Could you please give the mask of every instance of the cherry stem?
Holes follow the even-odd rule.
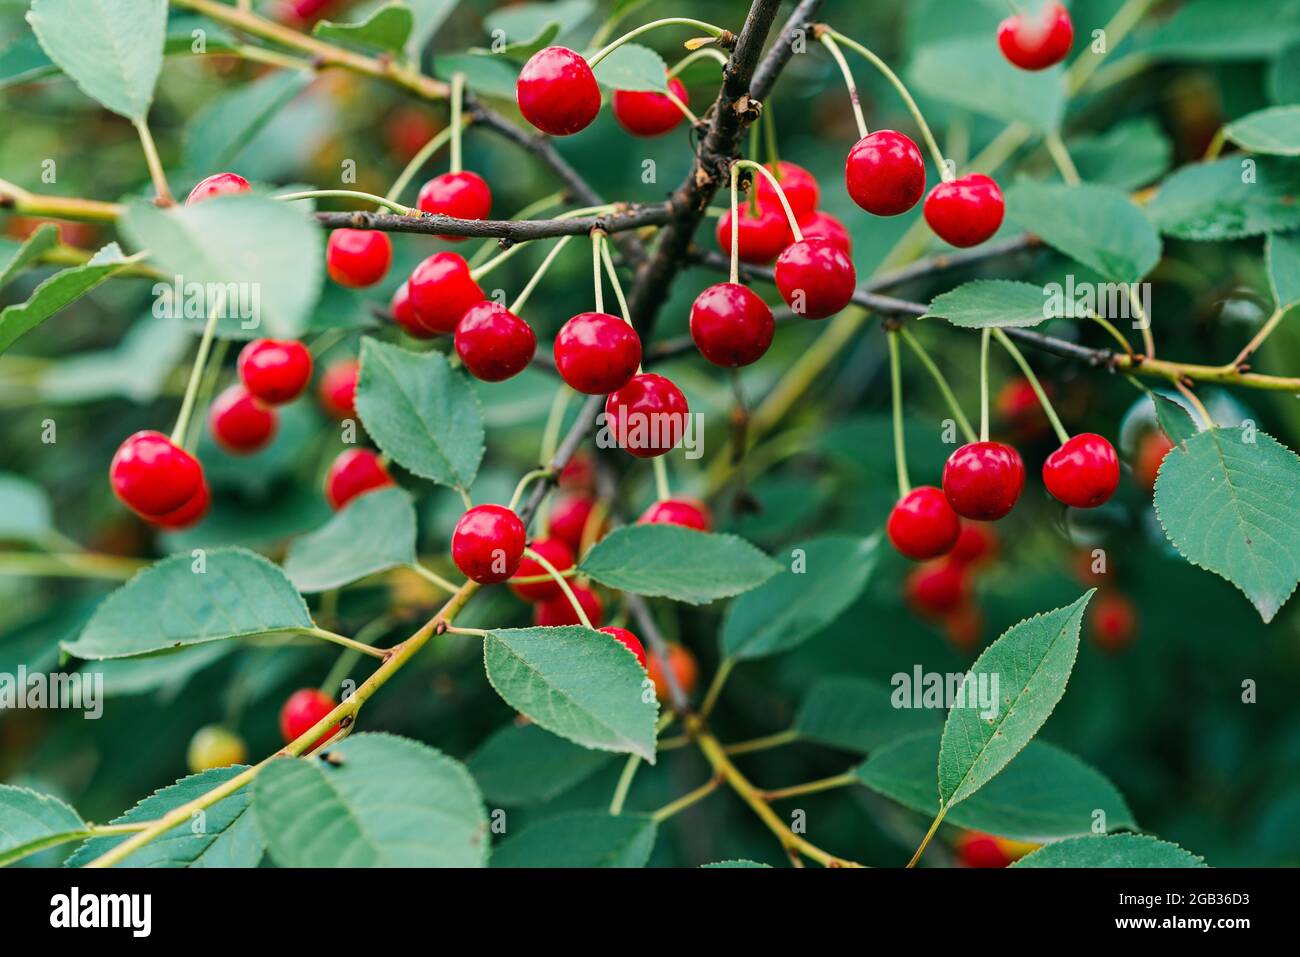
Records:
[[[993,328],[992,333],[1012,357],[1032,387],[1060,442],[1064,444],[1069,441],[1070,435],[1064,428],[1054,408],[1040,382],[1022,353],[1001,329]]]
[[[669,79],[677,77],[687,66],[704,58],[711,58],[716,60],[720,65],[725,66],[729,59],[714,47],[706,47],[689,53],[670,68],[667,75]]]
[[[563,202],[567,194],[565,190],[558,190],[529,204],[512,214],[509,218],[513,220],[526,220],[538,213],[543,212],[556,206]],[[500,250],[500,239],[491,238],[485,240],[468,260],[469,267],[475,268],[481,265],[491,257],[492,250]]]
[[[1045,144],[1051,157],[1066,184],[1072,186],[1079,185],[1082,181],[1077,169],[1059,133],[1051,132],[1046,135]]]
[[[692,806],[707,797],[719,788],[724,780],[722,776],[718,775],[709,780],[704,784],[656,810],[650,813],[650,817],[657,823],[661,823],[676,814]]]
[[[630,327],[632,323],[627,302],[613,262],[609,243],[606,236],[602,233],[602,239],[600,245],[600,256],[619,305],[622,318]],[[638,365],[638,371],[642,368]]]
[[[529,576],[513,577],[508,580],[508,583],[514,585],[526,585],[552,581],[553,580],[551,575],[543,573]],[[570,568],[560,572],[561,576],[566,578],[570,578],[577,574],[577,569]]]
[[[621,773],[609,806],[609,815],[616,816],[621,814],[634,777],[641,764],[641,756],[632,753],[628,758]]]
[[[601,244],[604,234],[601,230],[593,230],[591,234],[595,312],[604,313],[603,287],[603,281],[602,277],[603,267],[600,251]]]
[[[396,203],[404,191],[419,171],[453,136],[458,127],[454,122],[437,133],[424,145],[408,163],[386,194],[385,199],[390,202]]]
[[[1192,389],[1180,380],[1174,380],[1173,383],[1175,387],[1199,413],[1205,424],[1205,428],[1212,429],[1216,426],[1208,409]]]
[[[416,215],[418,211],[387,198],[360,191],[328,189],[324,190],[312,190],[274,195],[273,199],[288,202],[320,198],[337,198],[352,199],[386,208],[401,215]]]
[[[565,247],[572,236],[566,236],[560,238],[547,254],[509,308],[509,311],[518,315],[529,298],[549,269],[554,260]]]
[[[947,806],[941,806],[931,825],[917,850],[906,866],[906,870],[914,868],[933,837],[937,831],[940,824],[946,815],[947,811]]]
[[[519,503],[526,489],[534,480],[544,478],[549,479],[554,473],[548,468],[543,467],[529,471],[518,482],[508,506],[511,511],[516,511]]]
[[[891,395],[894,449],[899,497],[901,499],[907,496],[911,490],[906,459],[905,440],[902,407],[901,366],[898,343],[899,333],[891,328],[887,333],[891,379]]]
[[[698,117],[691,111],[687,105],[670,90],[665,90],[663,95],[680,110],[692,126],[698,125],[700,121]]]
[[[176,445],[183,445],[195,404],[207,359],[224,304],[224,293],[218,292],[201,337],[179,413],[171,434],[171,442]]]
[[[783,788],[767,790],[763,795],[766,800],[771,801],[786,799],[859,784],[861,780],[852,771],[841,774]]]
[[[159,205],[166,206],[175,205],[157,149],[146,119],[142,117],[133,122],[139,137]]]
[[[861,106],[859,93],[850,67],[847,61],[830,31],[826,31],[820,34],[819,40],[827,49],[839,67],[844,79],[849,95],[860,138],[866,137],[869,132]]]
[[[735,665],[735,659],[729,657],[722,660],[702,702],[698,715],[700,720],[706,719],[711,713]]]
[[[765,177],[776,193],[786,214],[792,234],[796,242],[803,242],[803,236],[798,223],[780,182],[774,174],[764,166],[751,160],[742,159],[732,162],[732,176],[734,181],[737,168],[750,168]],[[733,230],[737,226],[733,220]]]
[[[780,161],[778,149],[775,120],[771,103],[764,104],[762,116],[763,129],[767,166],[771,168],[777,179],[781,180]]]
[[[613,51],[638,36],[647,32],[664,26],[675,25],[686,25],[701,30],[715,38],[720,37],[725,31],[721,28],[703,21],[687,18],[680,18],[674,17],[661,19],[644,24],[626,33],[608,44],[588,59],[588,65],[593,68]]]
[[[200,402],[206,403],[215,390],[229,345],[229,339],[217,340],[207,363],[207,369],[199,389],[195,403],[196,409]],[[197,437],[191,434],[194,430],[193,416],[191,416],[191,422],[184,437],[183,446],[187,448],[191,447]]]
[[[723,746],[725,752],[729,755],[735,755],[756,752],[771,749],[795,742],[800,738],[799,732],[792,729]]]
[[[1229,365],[1229,368],[1235,369],[1243,365],[1256,350],[1262,346],[1288,313],[1287,309],[1278,307],[1252,339],[1246,345]]]
[[[980,430],[979,437],[981,442],[987,442],[989,438],[989,377],[988,370],[989,346],[991,330],[987,327],[982,330],[981,337],[980,364],[980,382],[981,404]]]
[[[905,327],[899,327],[899,334],[930,374],[968,442],[976,442],[976,437],[973,427],[961,409],[951,388],[942,372],[920,343]]]
[[[671,495],[668,473],[664,456],[658,456],[652,459],[654,476],[656,485],[657,501],[663,501],[669,499]]]
[[[938,171],[944,182],[952,181],[955,177],[945,159],[930,128],[916,102],[900,79],[886,63],[867,47],[833,29],[827,28],[823,36],[830,35],[837,41],[849,47],[872,63],[896,89],[918,126],[936,165]]]
[[[454,583],[440,576],[417,561],[408,566],[419,575],[439,588],[451,594],[456,593],[461,586]]]
[[[463,126],[462,117],[465,74],[458,71],[451,77],[451,141],[450,172],[459,173],[462,169],[462,142]]]
[[[560,587],[583,626],[591,630],[595,630],[585,611],[576,597],[566,578],[542,555],[530,547],[526,547],[524,551],[525,555],[541,565],[551,578]]]
[[[387,652],[383,650],[372,646],[321,628],[313,627],[309,628],[294,629],[296,633],[318,638],[372,657],[383,658]]]
[[[739,211],[737,178],[733,167],[731,174],[730,191],[731,233],[729,282],[734,285],[739,284]]]
[[[1127,355],[1132,357],[1133,351],[1131,344],[1127,340],[1112,323],[1094,312],[1089,317],[1102,328],[1119,343]]]

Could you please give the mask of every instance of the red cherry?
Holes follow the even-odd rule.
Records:
[[[978,245],[993,236],[1003,223],[1005,204],[1000,188],[994,180],[982,174],[971,174],[936,186],[927,197],[924,207],[924,216],[933,231],[942,239],[954,246],[964,248]]]
[[[1118,485],[1120,473],[1117,454],[1111,443],[1102,436],[1091,433],[1081,433],[1071,438],[1048,457],[1042,470],[1044,484],[1051,495],[1066,505],[1078,508],[1092,508],[1102,505],[1112,496]]]
[[[948,554],[949,560],[973,567],[990,561],[997,556],[999,545],[997,535],[991,525],[962,520],[960,533],[954,546]]]
[[[635,656],[643,669],[647,668],[647,657],[643,646],[639,639],[630,631],[624,628],[610,626],[596,629],[601,632],[609,635],[629,649]]]
[[[537,129],[554,136],[572,135],[587,127],[599,112],[601,99],[598,85],[587,61],[579,54],[568,48],[553,46],[542,49],[529,58],[519,74],[516,87],[517,102],[522,115]]]
[[[272,405],[284,404],[298,397],[305,389],[310,381],[313,365],[311,353],[302,343],[295,340],[258,339],[247,344],[241,351],[237,361],[238,374],[246,389],[261,402]]]
[[[203,485],[203,470],[197,459],[159,432],[145,429],[129,436],[119,447],[112,460],[109,471],[110,483],[117,497],[131,509],[145,516],[157,516],[172,512],[187,504]]]
[[[322,376],[318,389],[319,398],[322,406],[329,415],[340,420],[355,417],[355,393],[361,364],[356,360],[351,359],[338,362],[328,368]]]
[[[680,499],[664,499],[653,504],[637,519],[637,524],[663,524],[680,526],[706,532],[711,531],[713,526],[711,513],[705,504],[696,500]]]
[[[958,858],[964,866],[972,868],[1001,868],[1009,865],[1011,860],[995,837],[984,833],[972,831],[962,834],[956,845]]]
[[[277,425],[277,417],[274,410],[263,405],[241,384],[235,384],[230,386],[214,399],[210,407],[209,423],[212,436],[223,449],[233,454],[249,454],[262,448],[273,438]]]
[[[557,538],[543,538],[531,542],[531,548],[547,560],[558,571],[562,572],[573,567],[575,563],[573,552],[565,542]],[[519,584],[511,584],[511,588],[517,596],[526,601],[533,602],[549,600],[563,594],[562,588],[552,579],[535,583]],[[547,570],[537,561],[531,557],[525,556],[520,562],[514,578],[527,578],[548,574]]]
[[[945,560],[939,560],[918,566],[909,573],[905,582],[905,593],[907,600],[915,612],[924,617],[942,618],[960,608],[969,598],[969,580],[964,566]]]
[[[557,368],[562,378],[571,388],[589,395],[601,395],[616,391],[626,385],[641,364],[642,351],[639,337],[630,324],[615,316],[600,312],[586,312],[576,315],[567,321],[556,336],[553,352]]]
[[[296,692],[287,699],[280,712],[279,721],[281,734],[286,744],[294,741],[306,733],[329,714],[336,706],[333,698],[316,688],[304,688]],[[315,744],[322,744],[340,730],[337,724],[328,729]]]
[[[984,441],[964,445],[952,453],[945,465],[942,481],[943,492],[955,512],[965,518],[983,521],[999,520],[1011,511],[1023,490],[1025,476],[1023,461],[1015,448],[996,442]]]
[[[211,175],[201,181],[192,189],[185,202],[185,206],[190,206],[207,199],[220,195],[247,192],[252,189],[249,181],[235,173],[225,172]]]
[[[595,504],[594,499],[586,495],[573,495],[558,500],[552,508],[548,525],[548,533],[550,537],[564,542],[576,556],[580,553],[583,534]]]
[[[775,265],[775,280],[782,297],[796,314],[811,320],[826,318],[840,311],[850,303],[856,284],[856,273],[851,260],[839,247],[825,240],[805,238],[802,242],[794,242],[782,252]]]
[[[391,243],[387,234],[379,231],[351,229],[335,229],[329,237],[326,256],[328,275],[338,284],[351,287],[368,287],[382,280],[388,270],[392,257]]]
[[[210,491],[205,479],[189,501],[177,509],[159,516],[142,516],[148,521],[157,526],[169,529],[180,529],[187,528],[197,523],[206,515],[210,505]]]
[[[1046,433],[1050,425],[1035,391],[1026,378],[1016,377],[1007,381],[999,391],[995,399],[995,407],[998,414],[1011,428],[1015,435],[1023,441],[1032,441]],[[1044,390],[1050,399],[1054,391],[1049,383],[1042,383]]]
[[[420,322],[410,295],[409,281],[403,283],[395,289],[390,302],[390,312],[395,322],[409,335],[418,339],[432,339],[436,334],[423,326]]]
[[[749,288],[736,283],[718,283],[702,291],[692,305],[689,324],[691,337],[702,355],[713,364],[723,367],[737,367],[751,364],[765,354],[773,339],[775,323],[771,310],[763,300]]]
[[[484,293],[472,276],[464,258],[453,252],[439,252],[425,259],[413,271],[408,282],[411,301],[420,324],[429,332],[435,334],[450,334],[455,332],[458,323],[470,307],[485,300]]]
[[[385,119],[383,126],[383,134],[386,146],[403,162],[410,162],[420,151],[443,128],[424,108],[411,106],[401,106]]]
[[[1130,645],[1135,635],[1138,623],[1136,610],[1128,598],[1118,592],[1104,592],[1095,597],[1087,612],[1091,633],[1095,641],[1102,650],[1113,653],[1120,652]]]
[[[417,207],[425,213],[472,220],[487,219],[491,206],[491,192],[487,183],[477,174],[467,171],[444,173],[426,182],[418,194]],[[461,242],[470,237],[439,235],[440,239],[453,242]]]
[[[1148,433],[1139,441],[1133,466],[1135,476],[1149,492],[1153,490],[1164,459],[1175,445],[1162,431],[1155,429]]]
[[[846,187],[854,202],[869,213],[880,216],[895,216],[910,210],[924,195],[926,173],[921,153],[915,142],[905,135],[891,130],[878,130],[859,140],[851,149],[846,159]]]
[[[997,37],[999,47],[1006,59],[1019,68],[1032,71],[1042,70],[1061,62],[1069,55],[1074,37],[1074,28],[1068,12],[1062,4],[1053,2],[1035,18],[1020,13],[1007,17],[999,26]]]
[[[757,213],[752,213],[748,202],[740,204],[739,237],[739,259],[744,262],[763,265],[769,263],[793,240],[787,216],[782,208],[760,207]],[[719,220],[715,234],[720,247],[729,256],[731,252],[732,216],[729,210]]]
[[[931,486],[920,486],[913,489],[898,501],[892,510],[887,523],[887,533],[895,548],[906,557],[919,561],[935,558],[949,552],[957,541],[961,530],[958,516],[949,505],[941,490]]]
[[[535,626],[552,627],[568,625],[582,625],[581,621],[567,596],[562,594],[557,598],[533,605],[533,619]],[[603,618],[603,604],[594,591],[580,584],[573,583],[570,587],[574,595],[593,627],[599,626]]]
[[[979,644],[984,628],[984,618],[978,606],[972,601],[966,601],[956,609],[943,617],[942,624],[945,635],[951,644],[957,649],[963,651],[971,650]]]
[[[672,672],[683,693],[689,697],[695,691],[699,678],[699,667],[694,656],[685,646],[675,643],[668,646],[667,666]],[[656,656],[650,653],[647,660],[647,672],[654,684],[657,698],[661,701],[667,701],[670,697],[670,689],[662,661]]]
[[[793,163],[782,160],[778,164],[779,173],[777,178],[797,221],[813,215],[820,197],[820,188],[815,178],[805,169]],[[775,190],[766,176],[756,173],[757,198],[760,206],[783,211],[783,207]],[[770,163],[765,167],[775,174]]]
[[[369,491],[395,484],[377,454],[368,449],[357,448],[343,451],[330,466],[325,479],[325,493],[327,501],[334,510],[340,510],[353,499]]]
[[[605,426],[622,448],[638,458],[655,457],[666,453],[678,444],[684,435],[689,410],[685,396],[670,380],[653,373],[635,375],[626,386],[608,396],[605,406]]]
[[[467,577],[480,584],[493,584],[505,581],[514,575],[519,567],[526,542],[526,533],[523,523],[511,509],[499,505],[488,504],[472,507],[462,515],[453,532],[451,550],[453,561]]]
[[[464,315],[456,328],[454,340],[456,352],[470,373],[479,379],[490,382],[504,381],[522,371],[533,358],[536,348],[536,336],[531,327],[523,320],[498,303],[491,301],[483,301],[471,307]]]
[[[664,134],[676,127],[684,117],[683,111],[667,96],[655,91],[630,91],[621,90],[613,92],[612,107],[615,118],[623,129],[636,136],[651,137]],[[671,78],[668,82],[668,90],[684,105],[688,105],[688,95],[684,85],[678,78]]]
[[[582,452],[576,452],[562,469],[557,481],[559,488],[567,490],[577,490],[589,492],[594,489],[595,479],[595,467],[590,457]]]
[[[823,211],[815,211],[805,219],[799,219],[800,228],[805,240],[820,239],[827,241],[841,249],[847,255],[852,255],[852,237],[844,225],[837,217]]]

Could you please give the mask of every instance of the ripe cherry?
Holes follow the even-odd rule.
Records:
[[[297,691],[287,699],[280,712],[279,719],[281,735],[286,743],[291,743],[308,732],[331,712],[336,706],[333,698],[324,692],[314,688],[305,688]],[[339,725],[335,724],[308,746],[308,749],[326,742],[338,732]]]
[[[277,416],[273,409],[262,404],[241,384],[232,384],[214,399],[209,411],[209,423],[212,436],[223,449],[233,454],[248,454],[259,450],[267,445],[274,435],[277,427]]]
[[[251,185],[245,178],[234,173],[224,172],[211,175],[201,181],[192,189],[185,202],[185,206],[191,206],[202,201],[219,195],[232,194],[251,191]]]
[[[206,770],[226,767],[237,764],[243,764],[247,758],[247,749],[243,739],[227,728],[217,725],[210,725],[199,729],[192,738],[187,749],[187,764],[190,771],[196,774]]]
[[[640,338],[630,324],[615,316],[601,312],[583,312],[569,319],[556,336],[553,352],[559,374],[571,388],[588,395],[601,395],[616,391],[626,385],[640,366],[642,354]]]
[[[962,520],[960,533],[954,546],[948,554],[949,560],[973,567],[992,561],[996,557],[999,545],[997,536],[992,525]]]
[[[595,505],[595,500],[587,495],[571,495],[558,500],[551,509],[548,527],[548,535],[565,543],[575,555],[580,554],[583,534]],[[602,529],[595,530],[598,538]]]
[[[854,267],[847,254],[831,242],[806,238],[789,246],[780,254],[775,267],[775,280],[782,297],[796,315],[813,320],[825,318],[839,312],[849,304],[856,287],[856,275]]]
[[[198,489],[185,504],[174,510],[157,516],[141,515],[148,521],[160,527],[170,529],[183,529],[193,526],[206,516],[210,505],[210,490],[205,479]]]
[[[887,522],[887,533],[895,548],[906,557],[919,561],[935,558],[949,552],[958,540],[961,530],[959,518],[949,505],[941,490],[931,486],[920,486],[913,489],[896,503]]]
[[[1066,505],[1078,508],[1092,508],[1104,504],[1114,493],[1118,485],[1120,473],[1117,454],[1111,443],[1102,436],[1091,433],[1081,433],[1071,438],[1049,456],[1043,466],[1042,473],[1044,484],[1051,495]]]
[[[770,163],[766,165],[768,170],[776,174],[786,198],[797,221],[801,223],[805,218],[814,215],[820,196],[819,185],[811,173],[796,164],[782,160],[778,165],[779,174]],[[766,176],[758,173],[755,178],[759,206],[784,211],[778,195]]]
[[[773,339],[775,323],[771,310],[759,296],[746,286],[730,282],[716,284],[702,291],[692,305],[689,323],[691,338],[703,356],[713,364],[723,367],[737,367],[751,364],[766,352]]]
[[[322,406],[329,415],[340,420],[355,417],[355,393],[361,365],[355,358],[335,363],[325,370],[318,387],[318,395]]]
[[[1106,652],[1116,653],[1125,650],[1131,643],[1137,630],[1137,612],[1130,600],[1119,592],[1105,591],[1096,596],[1087,613],[1091,633],[1098,646]]]
[[[544,627],[551,627],[583,624],[567,595],[561,594],[556,598],[534,604],[533,609],[533,620],[536,625]],[[570,588],[593,627],[599,626],[603,619],[603,604],[593,590],[577,583],[571,583]]]
[[[1025,476],[1023,460],[1015,449],[997,442],[985,441],[964,445],[952,453],[945,465],[942,480],[943,493],[955,512],[965,518],[982,521],[990,521],[1002,518],[1012,510],[1023,489]]]
[[[633,653],[643,669],[647,668],[647,657],[643,646],[639,639],[630,631],[622,627],[607,626],[596,630],[611,636]]]
[[[536,334],[526,322],[495,301],[483,301],[471,307],[464,315],[456,328],[454,340],[456,352],[469,372],[477,378],[490,382],[504,381],[522,371],[533,358],[536,348]]]
[[[739,239],[739,259],[744,262],[763,265],[771,262],[793,240],[787,216],[780,207],[760,207],[756,213],[752,212],[748,203],[742,203],[739,208],[740,214],[738,233]],[[715,234],[720,247],[728,256],[731,252],[732,215],[729,210],[719,220]]]
[[[443,173],[426,182],[418,194],[417,207],[425,213],[472,220],[482,220],[488,217],[491,206],[491,190],[481,176],[469,171]],[[439,235],[440,239],[453,242],[460,242],[470,237]]]
[[[613,92],[612,107],[615,118],[623,129],[636,136],[652,137],[664,134],[677,127],[684,117],[682,110],[665,94],[653,91],[634,91],[621,90]],[[688,92],[681,80],[675,77],[668,80],[668,88],[672,95],[684,105],[688,104]]]
[[[437,334],[424,327],[420,322],[410,295],[409,280],[397,287],[390,302],[390,312],[395,322],[402,327],[407,334],[418,339],[431,339]]]
[[[591,457],[579,451],[573,455],[561,471],[557,483],[560,489],[590,492],[594,489],[595,481],[595,468]]]
[[[637,524],[661,524],[674,525],[706,532],[712,531],[713,523],[711,513],[704,503],[696,500],[682,499],[666,499],[654,503],[644,511],[637,521]]]
[[[575,563],[573,552],[565,542],[557,538],[542,538],[531,542],[531,549],[543,557],[558,571],[563,572],[573,567]],[[563,595],[562,587],[550,577],[543,581],[519,584],[511,583],[511,590],[524,601],[534,602],[549,600]],[[513,578],[529,578],[548,574],[547,570],[532,557],[524,555]]]
[[[820,239],[827,241],[839,248],[847,255],[852,254],[852,241],[850,233],[841,221],[833,215],[819,210],[804,219],[798,221],[805,240]]]
[[[1138,445],[1133,466],[1135,477],[1148,491],[1153,490],[1162,464],[1168,454],[1175,445],[1160,429],[1153,429],[1140,439]]]
[[[878,216],[895,216],[910,210],[924,195],[926,175],[923,159],[915,142],[905,135],[891,130],[877,130],[858,141],[851,149],[846,159],[846,187],[852,199],[864,210]]]
[[[1000,418],[1010,426],[1016,437],[1026,442],[1034,440],[1046,433],[1050,425],[1035,391],[1025,377],[1015,377],[1008,380],[999,391],[995,399],[995,408]],[[1054,391],[1049,383],[1041,383],[1050,400]]]
[[[425,108],[413,106],[400,106],[384,120],[382,129],[385,143],[389,150],[403,163],[411,161],[431,139],[443,128]]]
[[[1042,70],[1061,62],[1068,56],[1074,39],[1074,29],[1069,13],[1060,2],[1052,2],[1038,15],[1015,14],[1004,19],[999,27],[997,37],[999,46],[1006,59],[1019,68],[1032,71]]]
[[[423,260],[413,271],[408,281],[410,298],[420,323],[428,332],[435,334],[451,334],[470,307],[485,300],[484,293],[472,276],[464,258],[453,252],[439,252]]]
[[[186,505],[204,486],[203,470],[197,459],[159,432],[145,429],[130,436],[120,445],[111,462],[109,473],[111,486],[120,500],[131,509],[147,517],[166,515]]]
[[[329,237],[326,254],[328,275],[338,284],[350,287],[368,287],[380,281],[386,275],[392,259],[392,245],[385,232],[342,228],[334,230]]]
[[[968,600],[942,618],[942,626],[945,635],[954,648],[960,651],[970,651],[979,645],[984,629],[984,618],[979,608],[974,601]]]
[[[905,582],[905,597],[916,613],[924,617],[943,618],[960,608],[969,599],[969,579],[965,566],[942,559],[921,565],[911,571]]]
[[[1000,844],[997,838],[983,832],[967,831],[959,838],[955,847],[958,858],[965,867],[974,868],[1002,868],[1007,866],[1013,861]]]
[[[522,115],[537,129],[554,136],[572,135],[587,127],[598,114],[601,100],[599,88],[589,65],[581,55],[568,48],[553,46],[542,49],[529,58],[519,74],[516,87],[517,102]]]
[[[325,479],[325,493],[327,501],[334,510],[340,510],[353,499],[367,491],[395,484],[377,454],[368,449],[356,448],[343,451],[330,466]]]
[[[245,387],[259,401],[271,405],[280,405],[296,399],[306,389],[311,377],[313,365],[311,353],[302,343],[295,340],[258,339],[249,343],[241,350],[237,363],[237,372]]]
[[[527,536],[523,523],[511,509],[498,505],[486,504],[471,508],[462,515],[453,532],[450,554],[458,568],[470,579],[481,584],[492,584],[502,582],[515,575],[523,555]]]
[[[699,671],[695,656],[681,644],[671,644],[668,648],[668,665],[683,693],[689,697],[694,691],[698,683]],[[651,653],[647,658],[646,666],[648,674],[654,684],[657,698],[661,701],[670,699],[670,692],[661,658]]]
[[[635,375],[626,386],[608,396],[605,406],[605,426],[623,449],[640,459],[664,455],[680,442],[685,432],[689,410],[685,396],[669,379],[653,373]]]
[[[924,207],[924,216],[933,231],[942,239],[954,246],[964,248],[978,245],[993,236],[1002,224],[1005,212],[1005,203],[1000,189],[994,180],[982,174],[972,174],[935,186],[927,198]]]

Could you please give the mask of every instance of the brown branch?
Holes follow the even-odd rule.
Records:
[[[824,0],[802,0],[788,18],[780,36],[754,72],[749,92],[752,99],[765,100],[770,93],[779,75],[793,55],[796,42],[801,39],[806,43],[816,16]]]
[[[666,203],[648,206],[636,206],[607,215],[564,219],[530,220],[470,220],[438,215],[423,214],[416,216],[361,211],[316,213],[317,220],[326,228],[350,228],[433,235],[450,235],[481,238],[498,238],[514,242],[574,235],[584,235],[597,228],[612,233],[665,224],[672,216]]]

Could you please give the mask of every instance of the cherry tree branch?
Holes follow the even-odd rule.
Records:
[[[315,217],[325,228],[352,228],[392,232],[504,239],[512,243],[539,239],[588,234],[596,228],[611,233],[662,225],[670,220],[672,214],[666,203],[644,206],[632,206],[606,215],[563,219],[523,220],[472,220],[432,214],[408,215],[362,211],[342,212],[318,212]]]

